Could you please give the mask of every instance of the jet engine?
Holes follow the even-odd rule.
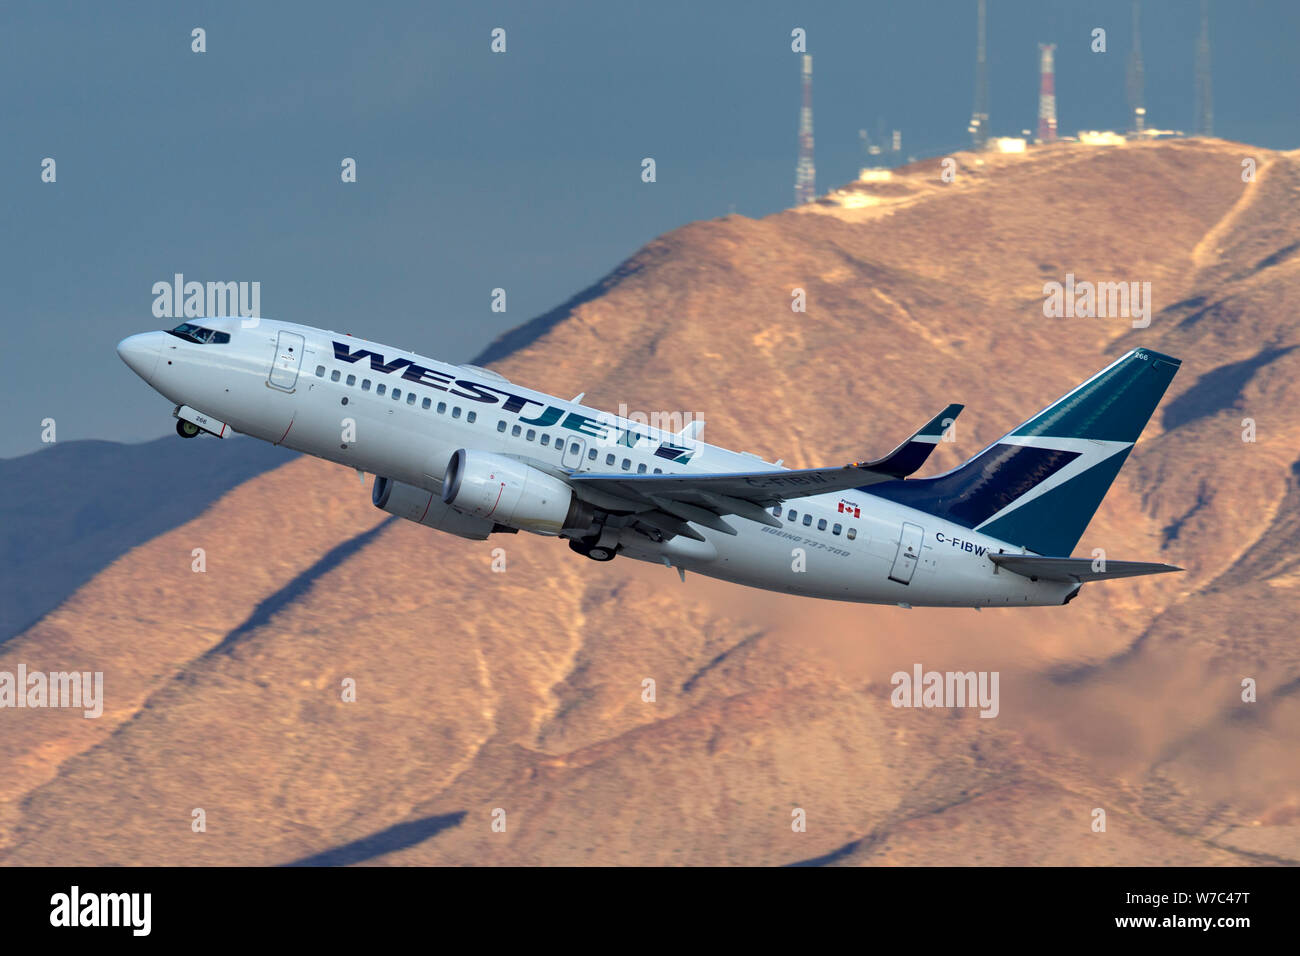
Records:
[[[495,530],[515,530],[498,528],[492,520],[467,514],[452,508],[429,491],[384,477],[376,476],[372,492],[372,501],[375,506],[387,512],[435,529],[473,540],[484,540]]]
[[[504,524],[527,531],[556,534],[566,530],[585,534],[595,527],[595,512],[591,505],[577,498],[570,486],[563,481],[513,458],[493,453],[459,449],[452,456],[444,473],[442,498],[445,503],[476,518]]]

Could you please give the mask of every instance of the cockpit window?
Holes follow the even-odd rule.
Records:
[[[198,344],[225,344],[231,342],[229,333],[205,328],[189,323],[184,323],[167,332],[185,340]]]

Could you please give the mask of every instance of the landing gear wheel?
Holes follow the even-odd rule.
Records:
[[[177,434],[183,438],[192,438],[198,435],[201,430],[198,426],[186,420],[181,419],[177,421],[176,428]]]
[[[606,562],[611,560],[616,556],[617,548],[606,547],[592,544],[580,539],[570,539],[568,543],[570,549],[595,561]]]

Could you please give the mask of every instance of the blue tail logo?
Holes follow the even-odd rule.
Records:
[[[1069,556],[1180,366],[1180,360],[1148,349],[1134,349],[956,469],[933,478],[884,482],[860,490],[946,519],[1039,554]]]

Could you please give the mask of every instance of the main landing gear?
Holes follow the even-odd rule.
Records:
[[[176,426],[176,430],[178,435],[183,438],[192,438],[197,436],[202,430],[196,425],[184,419],[178,419]]]
[[[606,562],[611,560],[616,556],[617,548],[602,546],[589,540],[571,539],[568,542],[570,549],[595,561]]]

